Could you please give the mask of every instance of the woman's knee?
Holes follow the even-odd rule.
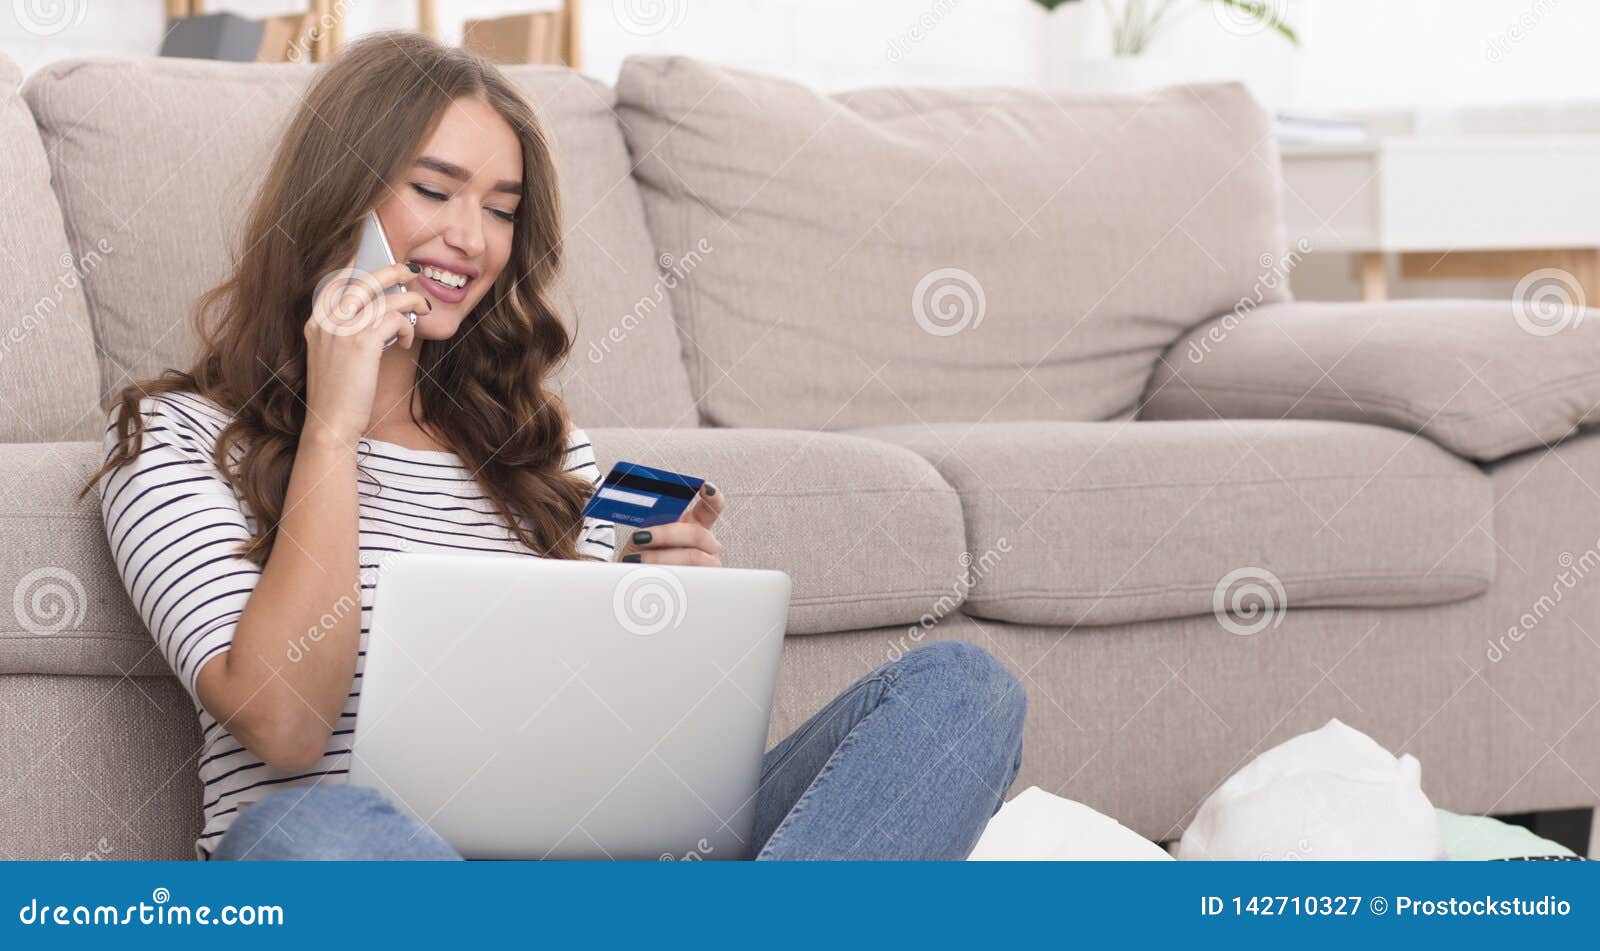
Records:
[[[952,705],[971,711],[1002,730],[1019,734],[1028,708],[1026,690],[1019,680],[982,647],[963,641],[943,641],[926,645],[909,652],[894,664],[908,675],[928,681]]]

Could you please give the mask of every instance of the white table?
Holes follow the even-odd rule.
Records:
[[[1388,256],[1399,255],[1401,276],[1410,279],[1457,277],[1521,277],[1541,268],[1559,268],[1571,274],[1590,305],[1600,305],[1600,106],[1368,117],[1371,133],[1365,143],[1330,145],[1283,144],[1284,211],[1290,244],[1304,237],[1314,252],[1344,252],[1360,256],[1364,298],[1383,299],[1388,293]]]

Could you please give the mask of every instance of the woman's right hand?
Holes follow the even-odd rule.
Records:
[[[380,292],[392,286],[404,286],[415,280],[419,272],[402,262],[365,275],[348,267],[320,284],[313,301],[313,311],[304,328],[307,344],[307,431],[353,447],[369,425],[375,395],[379,360],[390,337],[397,337],[396,345],[409,349],[413,345],[415,329],[405,313],[427,313],[432,307],[422,293],[410,290],[386,295]]]

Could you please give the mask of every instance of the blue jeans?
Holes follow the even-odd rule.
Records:
[[[966,858],[1020,770],[1026,698],[1023,686],[982,648],[960,642],[940,642],[918,648],[861,678],[765,755],[756,803],[754,857],[761,860],[957,860]],[[243,810],[212,856],[226,860],[453,860],[461,857],[439,837],[370,788],[323,784],[280,791]]]

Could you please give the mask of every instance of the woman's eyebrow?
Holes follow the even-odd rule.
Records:
[[[440,159],[429,156],[422,156],[416,160],[415,165],[432,170],[462,182],[470,181],[470,173],[459,165]],[[500,180],[491,187],[491,191],[507,193],[520,196],[522,191],[521,182],[509,180]]]

